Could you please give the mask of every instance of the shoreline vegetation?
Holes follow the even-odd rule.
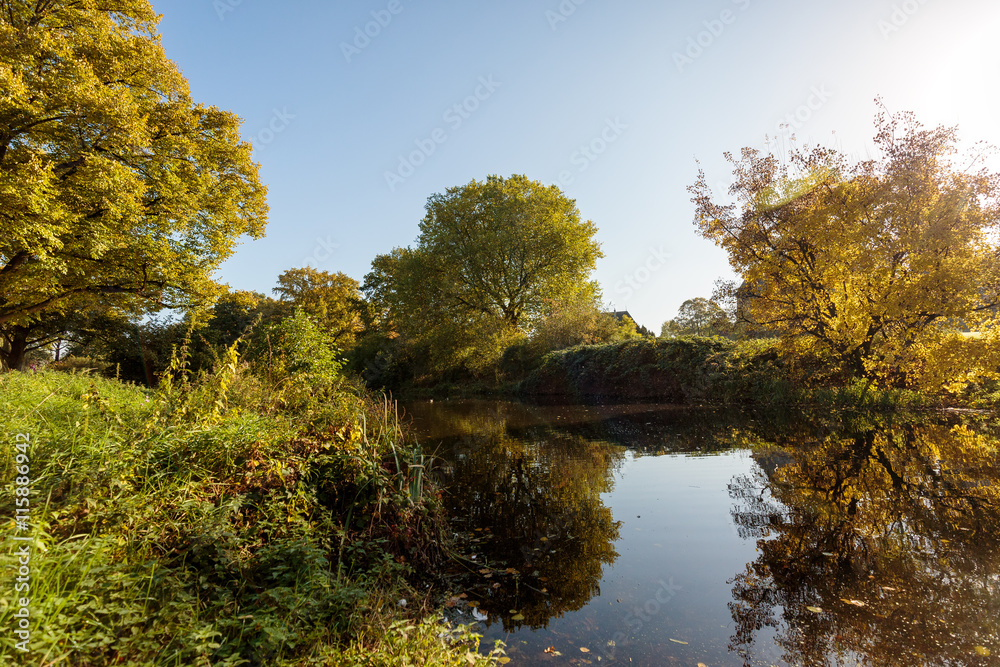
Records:
[[[264,365],[239,357],[233,346],[210,372],[190,373],[179,355],[155,391],[85,372],[50,371],[0,374],[0,429],[5,434],[29,434],[31,525],[5,530],[0,568],[17,571],[17,549],[31,541],[30,640],[22,653],[7,632],[0,641],[0,656],[27,664],[232,665],[455,666],[504,664],[500,646],[479,649],[479,636],[468,626],[445,620],[437,600],[449,592],[444,570],[453,556],[454,541],[432,482],[423,475],[424,455],[400,422],[394,405],[341,374],[337,360],[312,346],[323,338],[305,319],[274,341],[284,347]],[[0,452],[0,467],[8,490],[17,476],[14,446]],[[0,625],[12,628],[16,608],[6,591],[0,595]],[[14,517],[14,494],[4,493],[0,507],[5,516]]]
[[[732,340],[719,336],[684,336],[666,339],[638,338],[609,344],[583,345],[547,353],[531,367],[515,372],[500,373],[498,382],[469,381],[426,386],[408,385],[394,387],[394,395],[401,401],[496,396],[528,401],[607,402],[645,401],[682,406],[738,407],[753,409],[775,409],[809,407],[897,412],[948,410],[995,411],[1000,390],[994,380],[970,384],[958,393],[931,393],[896,387],[881,387],[875,382],[832,372],[821,358],[795,357],[784,352],[777,339]]]

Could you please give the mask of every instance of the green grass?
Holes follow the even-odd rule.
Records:
[[[447,665],[496,664],[500,654],[478,655],[478,637],[465,628],[450,628],[425,605],[403,613],[393,600],[412,595],[413,564],[440,562],[442,518],[420,472],[419,452],[406,440],[388,404],[372,400],[344,385],[326,393],[322,405],[310,404],[286,384],[279,395],[234,363],[212,376],[152,392],[100,378],[54,372],[0,375],[0,512],[8,520],[0,553],[0,662],[39,665]],[[29,653],[18,653],[11,633],[17,602],[14,587],[16,536],[32,536],[30,605],[32,628]],[[15,437],[30,433],[31,533],[18,532],[14,523]]]

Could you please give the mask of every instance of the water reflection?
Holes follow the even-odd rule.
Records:
[[[780,419],[646,405],[594,406],[539,406],[483,401],[408,405],[417,430],[440,456],[446,503],[457,526],[476,536],[465,548],[466,604],[473,602],[490,638],[507,638],[516,664],[546,664],[558,656],[543,651],[552,646],[579,662],[620,662],[635,665],[996,665],[1000,644],[996,619],[1000,618],[1000,495],[999,437],[986,425],[938,419],[890,424],[828,415]],[[679,585],[638,628],[636,613],[664,580],[676,576]]]
[[[785,663],[796,665],[862,664],[871,665],[996,665],[997,621],[1000,616],[1000,558],[996,552],[1000,530],[1000,494],[997,440],[988,430],[945,424],[875,424],[850,421],[827,433],[785,425],[756,446],[762,464],[760,474],[733,480],[730,493],[739,503],[732,513],[744,536],[757,538],[761,556],[732,580],[734,601],[729,605],[736,625],[729,648],[743,655],[748,666],[753,660],[756,636],[763,627],[775,627]],[[760,434],[749,431],[745,435],[760,441]]]

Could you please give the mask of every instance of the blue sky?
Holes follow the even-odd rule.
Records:
[[[281,271],[306,264],[363,279],[373,256],[414,242],[428,196],[491,174],[519,174],[560,187],[597,226],[605,255],[595,273],[607,301],[657,332],[687,297],[710,296],[715,279],[731,277],[725,253],[696,236],[687,188],[696,178],[698,159],[720,193],[730,180],[722,154],[745,146],[790,145],[792,132],[777,129],[792,114],[795,143],[833,145],[861,158],[869,154],[878,94],[890,111],[914,111],[925,125],[958,124],[964,139],[999,144],[1000,4],[983,0],[845,0],[836,3],[775,0],[652,1],[641,0],[476,0],[450,3],[415,0],[154,0],[166,51],[183,72],[197,101],[230,110],[244,119],[243,136],[253,143],[272,209],[266,239],[244,242],[219,275],[234,288],[269,292]]]

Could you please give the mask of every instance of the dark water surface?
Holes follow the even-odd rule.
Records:
[[[984,419],[931,417],[904,422],[826,414],[778,418],[640,404],[604,406],[538,406],[492,400],[409,404],[406,409],[426,450],[438,454],[437,472],[455,528],[477,536],[465,547],[464,582],[455,592],[453,612],[463,621],[479,620],[485,647],[502,638],[514,665],[601,664],[658,665],[1000,665],[1000,441],[994,424]]]

